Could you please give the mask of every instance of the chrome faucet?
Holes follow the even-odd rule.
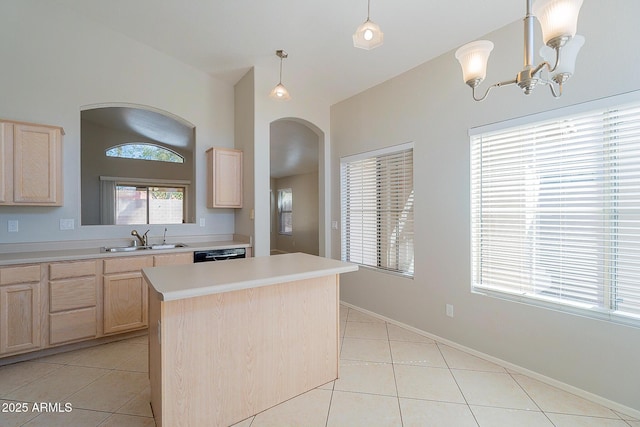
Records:
[[[147,246],[148,239],[147,238],[147,233],[151,230],[147,230],[142,236],[134,229],[133,231],[132,229],[131,235],[136,237],[140,242],[142,246]]]

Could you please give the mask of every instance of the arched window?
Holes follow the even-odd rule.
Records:
[[[147,143],[126,143],[111,147],[106,150],[106,156],[111,157],[157,161],[177,163],[184,163],[184,157],[174,151],[158,145]]]

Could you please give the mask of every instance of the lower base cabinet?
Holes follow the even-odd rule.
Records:
[[[104,334],[109,334],[123,332],[146,327],[148,325],[147,314],[147,288],[143,280],[141,272],[134,272],[117,274],[105,275],[103,284],[104,298]]]
[[[85,259],[32,264],[20,264],[0,267],[0,359],[30,352],[142,329],[148,327],[148,289],[140,271],[146,267],[193,263],[193,251],[177,253],[168,253],[138,256],[121,256],[98,259]]]
[[[21,352],[41,348],[40,319],[40,283],[26,283],[4,286],[0,286],[0,354]]]

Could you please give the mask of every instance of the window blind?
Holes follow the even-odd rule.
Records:
[[[640,325],[640,102],[609,108],[601,108],[554,119],[471,136],[471,199],[472,289],[537,302],[597,317]]]
[[[414,272],[414,249],[413,168],[413,148],[411,144],[386,150],[341,159],[341,182],[342,256],[343,260],[412,277]]]
[[[293,209],[292,202],[292,188],[288,188],[284,189],[278,189],[278,199],[279,231],[280,235],[281,234],[293,235],[292,210]]]

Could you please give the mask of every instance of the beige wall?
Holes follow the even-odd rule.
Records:
[[[16,1],[3,1],[0,16],[0,55],[3,64],[0,81],[0,118],[62,126],[65,131],[63,150],[64,174],[64,206],[57,208],[18,207],[0,210],[0,244],[93,239],[127,238],[131,230],[131,226],[77,226],[80,222],[80,110],[89,106],[105,103],[117,103],[141,105],[169,112],[195,125],[196,141],[195,154],[196,182],[206,182],[206,149],[212,146],[232,147],[234,143],[234,97],[233,86],[127,37],[77,15],[52,2]],[[174,236],[212,234],[231,235],[234,231],[234,213],[230,210],[206,209],[206,185],[199,185],[196,191],[196,223],[170,225],[168,234]],[[75,219],[76,228],[72,230],[59,230],[60,219]],[[19,220],[19,233],[7,233],[7,220]],[[152,226],[149,236],[162,236],[164,226]]]
[[[319,206],[318,173],[315,172],[276,179],[272,179],[272,193],[275,203],[272,220],[272,243],[271,249],[286,252],[302,252],[315,255],[319,254],[319,223],[318,218]],[[277,195],[278,189],[292,188],[293,208],[293,233],[289,235],[278,234]]]
[[[640,411],[640,370],[637,365],[640,352],[640,329],[595,320],[470,293],[470,257],[469,128],[639,89],[637,77],[640,55],[637,45],[640,35],[637,18],[640,13],[640,3],[634,0],[584,1],[578,31],[586,37],[586,43],[578,59],[575,76],[567,83],[562,99],[553,99],[547,88],[541,87],[527,97],[515,86],[497,89],[482,103],[472,102],[470,90],[462,81],[459,65],[451,52],[333,106],[331,112],[332,217],[340,218],[339,157],[411,141],[415,143],[415,279],[411,280],[366,269],[341,277],[341,298],[345,301],[622,404]],[[522,65],[522,22],[518,21],[485,37],[495,43],[484,88],[489,84],[513,78]],[[340,254],[340,232],[332,231],[333,254]],[[455,318],[445,317],[445,304],[454,304]]]
[[[255,194],[254,171],[255,157],[254,142],[255,134],[254,127],[255,117],[254,71],[252,67],[234,87],[234,110],[235,148],[243,151],[243,208],[234,210],[235,234],[250,236],[253,243],[255,234],[254,212],[255,206]]]

